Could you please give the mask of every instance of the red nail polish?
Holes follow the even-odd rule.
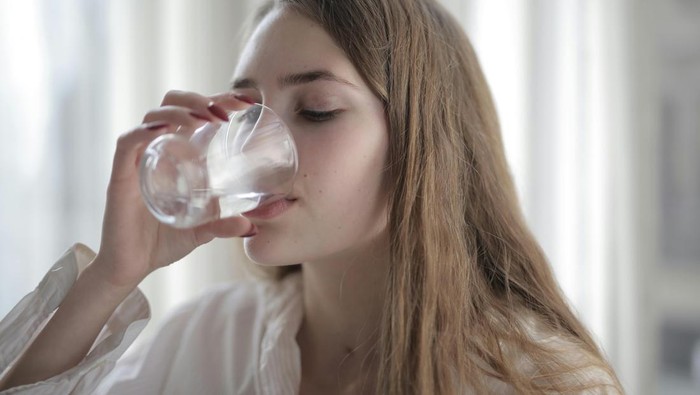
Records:
[[[229,120],[228,115],[225,110],[214,103],[213,102],[208,105],[208,109],[213,115],[222,120],[226,122],[230,121]]]
[[[234,99],[235,98],[240,101],[253,105],[257,103],[251,98],[247,96],[241,95],[234,95]]]
[[[161,129],[170,125],[166,122],[162,121],[155,121],[157,122],[152,122],[144,125],[145,128],[152,131]]]

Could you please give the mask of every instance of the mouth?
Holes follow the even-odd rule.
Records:
[[[250,211],[242,213],[241,215],[249,219],[254,219],[265,220],[274,218],[280,215],[289,209],[297,199],[293,197],[288,197],[276,200],[265,204]]]

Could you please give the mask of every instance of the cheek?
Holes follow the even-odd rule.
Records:
[[[336,124],[333,129],[305,132],[295,137],[299,155],[299,173],[294,188],[300,199],[300,205],[285,220],[267,227],[262,232],[245,243],[247,253],[255,261],[269,265],[277,265],[313,261],[329,257],[367,245],[385,230],[387,221],[386,214],[387,206],[386,195],[382,187],[383,174],[387,153],[388,137],[385,127],[370,122],[356,123],[349,125]]]
[[[381,210],[385,205],[386,198],[381,190],[387,147],[386,130],[376,125],[356,124],[338,128],[311,141],[306,141],[300,153],[300,177],[309,207],[319,222],[319,230],[332,231],[345,226],[347,230],[354,229],[360,232],[366,232],[369,225],[381,215]]]
[[[363,201],[365,199],[374,199],[381,179],[385,161],[387,146],[385,131],[374,126],[375,130],[370,129],[365,125],[342,125],[326,134],[322,133],[312,136],[305,136],[300,146],[299,158],[299,179],[307,197],[315,199],[325,194],[327,198],[322,200],[331,203],[337,200],[345,202]]]

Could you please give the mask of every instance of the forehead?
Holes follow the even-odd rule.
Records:
[[[361,79],[354,67],[341,48],[337,46],[330,35],[317,23],[288,8],[276,8],[266,15],[256,28],[244,48],[234,74],[234,78],[250,78],[261,81],[278,77],[280,75],[292,72],[296,73],[320,69],[329,70],[354,83],[362,83]]]

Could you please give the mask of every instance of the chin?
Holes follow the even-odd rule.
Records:
[[[243,244],[245,253],[250,260],[262,266],[284,266],[293,265],[299,263],[287,248],[283,248],[279,243],[274,243],[267,239],[263,239],[262,235],[257,235],[245,239]]]

